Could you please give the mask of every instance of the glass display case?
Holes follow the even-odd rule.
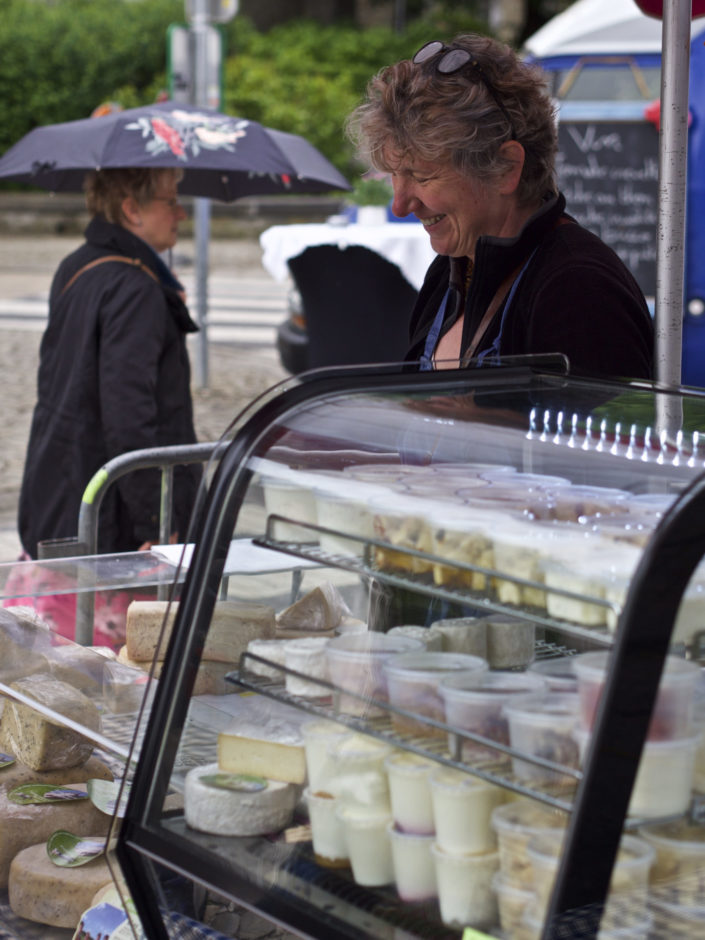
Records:
[[[505,938],[677,936],[675,928],[705,931],[699,888],[705,873],[705,829],[700,828],[704,718],[700,663],[705,605],[705,514],[705,398],[697,392],[568,377],[553,361],[519,360],[488,369],[412,374],[397,370],[335,370],[303,376],[234,426],[210,486],[174,619],[156,654],[164,663],[152,706],[137,730],[141,748],[116,849],[131,895],[149,938],[171,937],[175,910],[227,936],[221,911],[240,904],[302,937],[458,937],[466,927]],[[201,673],[227,662],[224,684],[212,694],[194,694]],[[228,557],[240,545],[263,559],[228,575]],[[135,621],[132,643],[140,644],[153,628]]]

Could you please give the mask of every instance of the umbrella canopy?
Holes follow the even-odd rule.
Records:
[[[303,137],[268,128],[254,121],[226,115],[213,110],[167,101],[75,121],[36,127],[8,150],[0,160],[0,177],[30,184],[54,191],[81,191],[87,170],[124,167],[179,168],[185,172],[179,188],[181,194],[231,201],[249,195],[323,192],[350,189],[348,182],[326,158]]]

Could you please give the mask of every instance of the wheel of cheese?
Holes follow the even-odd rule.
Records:
[[[215,787],[202,779],[223,773],[217,763],[191,769],[186,777],[184,795],[186,824],[190,827],[206,833],[231,836],[248,836],[263,835],[279,831],[290,824],[301,791],[299,786],[278,781],[266,780],[266,788],[252,791],[234,790]]]
[[[14,858],[11,866],[8,890],[10,908],[16,916],[51,926],[73,929],[77,926],[82,913],[90,906],[93,897],[99,889],[111,881],[111,872],[103,856],[77,868],[64,868],[56,866],[47,855],[46,842],[25,848]]]

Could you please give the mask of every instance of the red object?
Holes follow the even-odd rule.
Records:
[[[644,111],[644,119],[654,124],[657,131],[660,131],[660,121],[661,105],[659,99],[656,99],[647,105]],[[690,127],[692,123],[693,117],[692,113],[689,108],[688,115],[688,127]]]
[[[659,19],[663,19],[663,0],[635,0],[636,4],[641,10],[645,14]],[[696,18],[705,15],[705,0],[692,0],[692,18]]]

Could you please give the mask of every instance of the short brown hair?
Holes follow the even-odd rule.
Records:
[[[183,178],[183,171],[179,169],[161,168],[111,168],[88,172],[84,184],[87,208],[92,215],[102,215],[110,222],[121,225],[124,220],[121,207],[124,199],[131,196],[141,205],[145,205],[153,199],[163,178],[174,179],[178,182]]]
[[[462,34],[453,39],[447,48],[467,50],[481,68],[485,82],[467,66],[450,75],[437,72],[438,55],[419,65],[408,59],[382,69],[368,84],[365,101],[349,115],[346,129],[363,160],[381,171],[392,172],[394,159],[413,155],[425,161],[451,165],[460,172],[488,180],[508,168],[499,149],[506,140],[517,139],[525,149],[525,162],[518,192],[521,203],[531,203],[556,190],[555,173],[557,134],[554,109],[541,68],[523,62],[510,47],[492,38],[475,34]],[[485,81],[490,84],[506,113],[499,108]]]

